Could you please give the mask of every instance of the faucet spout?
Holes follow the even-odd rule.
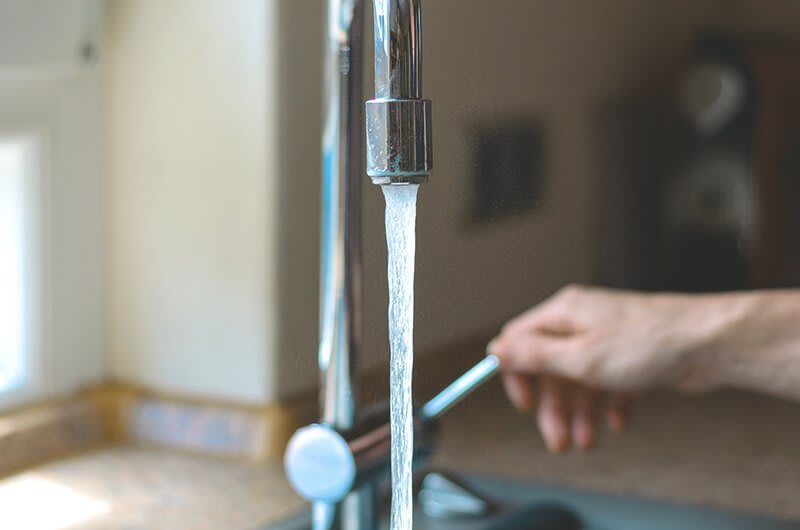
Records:
[[[421,65],[421,0],[374,0],[375,79],[375,99],[420,99],[422,91]]]
[[[357,393],[358,361],[361,345],[361,187],[363,175],[362,81],[363,21],[367,0],[327,0],[322,158],[322,201],[320,295],[320,340],[318,353],[321,383],[321,424],[319,429],[303,430],[297,432],[323,433],[322,438],[304,435],[301,440],[321,441],[324,448],[341,433],[353,433],[364,429],[365,419],[359,410]],[[430,102],[422,99],[421,67],[420,0],[374,0],[375,18],[375,98],[367,103],[366,115],[367,131],[368,173],[376,184],[411,184],[425,182],[432,166],[430,123]],[[319,490],[312,485],[330,485],[323,480],[326,463],[315,459],[317,452],[308,460],[307,444],[295,444],[296,450],[287,452],[287,468],[294,477],[309,478],[311,486],[301,480],[295,482],[312,502],[313,530],[372,530],[376,528],[376,489],[371,472],[368,480],[352,482],[344,480],[339,488]],[[388,473],[386,453],[368,467]],[[306,463],[316,470],[309,475],[295,471],[308,468]],[[375,447],[386,447],[388,443],[384,435]],[[347,475],[333,474],[328,476],[348,479]],[[344,469],[330,463],[335,471]]]
[[[425,183],[433,166],[431,128],[431,102],[422,98],[421,0],[374,0],[375,80],[375,98],[366,103],[367,172],[375,185]]]

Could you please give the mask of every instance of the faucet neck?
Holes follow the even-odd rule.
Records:
[[[374,0],[375,35],[375,99],[367,102],[366,115],[367,157],[367,172],[375,184],[405,184],[426,182],[432,167],[431,107],[430,101],[422,99],[421,0]]]
[[[374,0],[375,64],[375,99],[420,99],[422,95],[421,62],[421,0]]]

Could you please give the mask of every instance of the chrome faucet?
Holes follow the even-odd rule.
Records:
[[[422,98],[421,0],[374,0],[375,64],[375,98],[366,103],[367,173],[376,185],[393,185],[426,182],[432,166],[431,119],[431,102]]]
[[[335,427],[346,429],[354,426],[356,419],[356,400],[355,383],[361,331],[361,249],[360,188],[362,173],[362,35],[365,0],[328,0],[327,33],[325,60],[325,116],[322,150],[322,226],[320,330],[319,362],[322,382],[321,400],[323,421]],[[421,99],[421,79],[420,0],[375,0],[375,99],[366,103],[367,172],[375,184],[394,185],[425,182],[432,166],[430,119],[430,101]]]
[[[324,124],[322,150],[322,204],[319,361],[321,380],[322,424],[338,432],[351,431],[359,426],[357,388],[358,362],[361,346],[361,223],[362,135],[363,27],[366,0],[328,0],[326,27]],[[421,0],[374,0],[375,38],[375,98],[366,104],[367,172],[375,184],[394,185],[425,182],[432,166],[430,102],[422,99],[421,56]],[[339,494],[330,496],[336,501],[314,501],[313,516],[315,529],[371,530],[375,528],[373,487],[367,483],[342,498]]]

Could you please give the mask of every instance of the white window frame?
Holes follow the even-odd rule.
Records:
[[[0,123],[0,142],[21,142],[27,145],[30,162],[26,194],[28,201],[25,210],[30,237],[24,250],[26,303],[24,320],[26,341],[21,380],[9,389],[0,389],[0,412],[42,398],[46,391],[48,375],[47,368],[50,349],[51,309],[51,245],[49,181],[49,143],[45,128],[29,125],[16,126],[8,123]]]

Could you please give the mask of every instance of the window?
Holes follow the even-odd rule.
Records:
[[[0,403],[8,403],[13,397],[30,392],[35,379],[34,369],[40,342],[40,313],[38,308],[39,278],[38,196],[37,153],[35,137],[26,136],[0,136]]]

